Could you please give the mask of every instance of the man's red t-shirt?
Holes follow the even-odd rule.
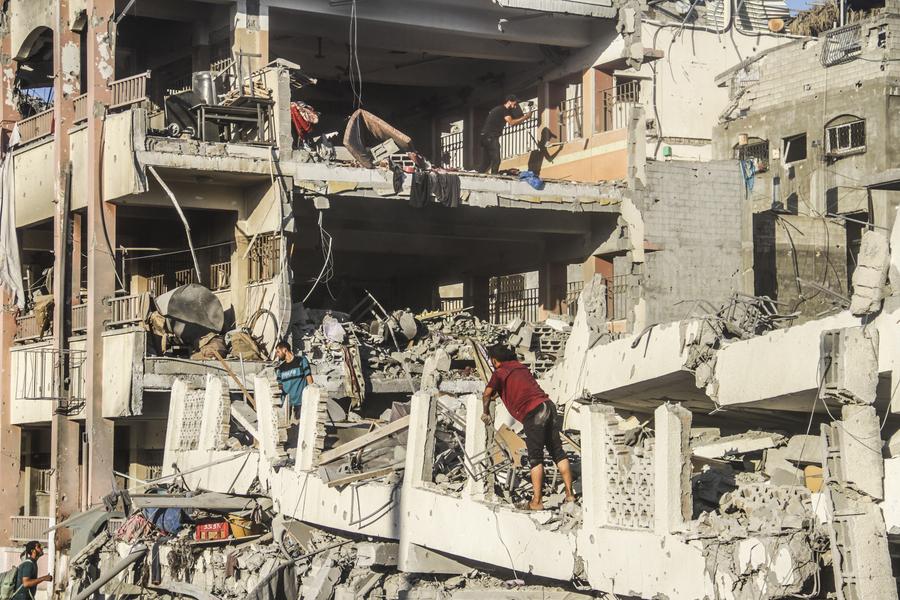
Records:
[[[516,360],[499,363],[487,385],[500,395],[506,408],[515,419],[522,422],[527,414],[549,399],[547,395],[541,388],[527,367]]]

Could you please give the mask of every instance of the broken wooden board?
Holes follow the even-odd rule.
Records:
[[[398,470],[398,467],[392,467],[390,466],[382,468],[360,473],[350,475],[329,481],[327,485],[332,488],[347,485],[351,483],[364,481],[388,475]]]
[[[357,438],[330,450],[323,452],[319,458],[319,465],[326,464],[346,455],[361,449],[377,441],[408,428],[410,420],[410,416],[405,416],[385,426]]]

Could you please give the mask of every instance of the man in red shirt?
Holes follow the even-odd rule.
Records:
[[[523,423],[534,495],[527,508],[540,511],[543,507],[542,498],[544,448],[546,447],[557,466],[564,483],[566,492],[566,501],[574,501],[571,470],[560,437],[560,429],[555,408],[547,395],[540,387],[527,367],[519,362],[513,350],[505,345],[498,344],[488,348],[488,355],[495,370],[483,393],[483,422],[491,424],[489,406],[495,394],[499,394],[505,407],[514,418]]]

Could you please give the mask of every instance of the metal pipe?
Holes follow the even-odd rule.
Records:
[[[148,169],[158,182],[169,197],[175,208],[184,226],[197,277],[197,282],[201,284],[203,283],[195,250],[192,241],[190,226],[174,194],[161,178],[153,166],[147,166]]]
[[[146,546],[140,545],[133,548],[130,554],[114,565],[104,573],[101,573],[100,577],[75,596],[74,600],[86,600],[99,590],[103,586],[131,565],[144,558],[148,551]]]

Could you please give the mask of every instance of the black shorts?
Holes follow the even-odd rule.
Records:
[[[532,468],[543,464],[545,446],[555,464],[567,457],[561,443],[559,418],[553,404],[546,401],[528,413],[523,421],[526,445],[529,462]]]

